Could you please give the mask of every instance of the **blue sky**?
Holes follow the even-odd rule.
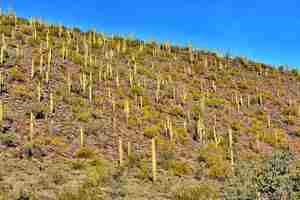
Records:
[[[102,31],[108,33],[119,33],[121,34],[132,33],[137,37],[143,39],[154,39],[162,41],[166,40],[184,45],[191,41],[195,47],[213,50],[221,52],[229,52],[235,55],[242,55],[263,62],[271,64],[287,64],[292,67],[300,66],[300,11],[300,0],[288,0],[284,1],[274,0],[250,0],[252,1],[232,0],[153,0],[149,1],[135,0],[114,0],[110,1],[94,0],[21,0],[10,0],[13,7],[17,14],[24,17],[37,16],[52,22],[63,23],[70,26],[75,25],[84,30],[95,27],[97,31]],[[8,8],[9,0],[1,0],[2,7]]]

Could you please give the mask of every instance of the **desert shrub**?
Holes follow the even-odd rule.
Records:
[[[14,97],[27,98],[31,99],[33,95],[33,92],[28,88],[24,85],[22,84],[17,84],[19,85],[14,85],[9,91],[10,95]]]
[[[5,133],[0,133],[0,142],[1,144],[6,146],[9,147],[14,147],[16,144],[16,134],[12,132],[9,132]]]
[[[272,129],[271,132],[270,132],[263,134],[262,139],[265,143],[271,144],[273,146],[281,146],[283,147],[285,143],[285,136],[286,134],[284,130],[283,129],[275,128],[277,129]]]
[[[20,30],[24,35],[32,36],[30,35],[32,35],[32,32],[30,28],[28,27],[29,28],[25,27]]]
[[[205,116],[205,112],[206,102],[204,98],[202,97],[201,99],[194,104],[192,105],[192,109],[191,111],[195,117],[196,117],[200,116],[198,115]]]
[[[175,135],[177,140],[184,143],[185,142],[189,139],[189,136],[187,130],[184,128],[173,128],[173,131]]]
[[[135,84],[135,86],[134,84],[132,88],[130,88],[130,90],[132,95],[135,96],[133,95],[142,96],[143,95],[143,91],[142,87],[139,86]]]
[[[86,162],[83,160],[77,159],[75,160],[70,162],[70,166],[72,170],[82,170],[86,168]]]
[[[286,198],[290,199],[290,197],[293,192],[292,181],[289,175],[289,165],[292,160],[292,155],[288,152],[281,151],[277,151],[272,154],[271,158],[266,160],[263,166],[261,171],[258,175],[256,179],[256,183],[258,188],[258,190],[261,194],[269,199],[280,200]]]
[[[300,161],[298,160],[294,160],[290,167],[290,169],[289,173],[292,185],[292,191],[293,191],[291,195],[291,199],[293,200],[300,199]]]
[[[149,168],[149,164],[147,160],[145,159],[140,159],[138,163],[137,162],[137,167],[138,171],[136,175],[137,178],[143,180],[150,180],[151,178],[150,172],[151,174],[151,169]]]
[[[169,170],[171,170],[172,174],[176,176],[182,176],[190,174],[192,174],[193,170],[190,164],[186,161],[176,160],[172,160],[174,161],[171,161]]]
[[[112,174],[112,168],[109,163],[105,160],[101,158],[97,158],[97,159],[92,160],[87,163],[86,173],[89,178],[89,181],[94,185],[100,185],[105,182],[109,180],[109,179]]]
[[[240,120],[234,120],[231,125],[232,130],[235,131],[239,131],[243,129],[243,128],[242,124]]]
[[[13,194],[14,198],[14,199],[21,200],[38,200],[34,191],[30,191],[26,189],[23,188],[18,190]]]
[[[155,119],[159,119],[160,113],[158,111],[152,110],[150,106],[144,106],[143,109],[143,114],[142,119],[145,120]]]
[[[64,188],[61,193],[58,194],[57,197],[58,200],[83,200],[81,199],[90,200],[100,200],[104,199],[103,194],[103,192],[100,187],[96,187],[91,184],[89,179],[86,179],[82,184],[75,189],[69,188]]]
[[[205,146],[199,150],[198,155],[199,155],[198,160],[203,163],[204,161],[207,166],[208,170],[208,175],[211,177],[220,178],[224,178],[230,175],[231,170],[231,166],[229,161],[226,158],[225,150],[224,150],[222,146],[217,146],[212,143],[210,143]]]
[[[43,146],[37,143],[36,144],[34,140],[33,142],[29,143],[26,143],[23,148],[23,152],[26,157],[29,158],[33,157],[38,158],[39,158],[46,155],[45,151],[43,150]]]
[[[226,179],[224,186],[224,199],[227,200],[247,200],[256,199],[257,191],[257,189],[255,183],[256,174],[255,170],[257,166],[256,163],[250,160],[245,160],[247,161],[241,161],[237,163],[236,162],[234,176],[230,177],[231,178]]]
[[[161,128],[159,124],[157,125],[153,125],[149,127],[145,127],[144,130],[144,135],[147,137],[152,138],[160,134]]]
[[[290,115],[284,120],[286,124],[291,125],[295,125],[296,123],[297,117]]]
[[[47,105],[44,104],[40,102],[36,102],[38,103],[33,103],[28,105],[27,112],[27,113],[25,114],[30,115],[31,111],[33,113],[36,119],[44,119],[47,113],[48,109]]]
[[[77,119],[80,121],[84,122],[88,122],[88,121],[91,116],[91,112],[89,110],[86,110],[82,111],[78,113],[77,114]]]
[[[25,81],[26,79],[25,74],[19,71],[17,67],[18,66],[15,66],[9,69],[9,73],[13,80],[20,81]]]
[[[166,144],[162,149],[160,153],[160,157],[159,164],[160,165],[162,169],[166,170],[175,176],[182,176],[190,174],[193,172],[193,169],[189,162],[177,159],[175,154],[171,147],[168,147]]]
[[[298,108],[295,104],[294,106],[288,106],[284,107],[282,113],[287,116],[292,116],[297,117],[298,115]]]
[[[184,112],[182,107],[179,105],[174,105],[174,106],[169,109],[171,109],[170,112],[172,114],[179,117],[183,117],[184,116]]]
[[[138,164],[142,158],[137,153],[133,152],[131,152],[131,153],[128,157],[128,163],[127,163],[129,168],[131,168],[138,165]]]
[[[225,104],[225,100],[221,98],[210,98],[206,99],[206,102],[207,106],[214,108],[223,108],[224,104]]]
[[[176,159],[176,155],[174,151],[171,147],[166,144],[162,144],[161,147],[162,147],[161,150],[159,157],[160,157],[159,161],[159,165],[164,169],[169,169],[170,167],[171,160],[172,161]]]
[[[199,101],[202,97],[202,93],[197,90],[192,90],[191,93],[192,99],[195,101]],[[197,81],[197,85],[198,84],[200,85],[200,81],[199,83]]]
[[[35,41],[33,37],[31,37],[27,39],[27,44],[28,44],[33,47],[37,47],[35,48],[39,47],[39,40],[38,39],[36,40]]]
[[[298,75],[299,77],[299,70],[294,68],[295,69],[293,69],[290,71],[292,75],[297,77]]]
[[[95,154],[94,150],[88,147],[83,147],[79,148],[77,151],[76,149],[75,156],[77,158],[86,158],[84,159],[92,158],[96,155]]]
[[[292,132],[292,134],[298,137],[300,137],[300,127],[298,128]]]
[[[68,180],[68,177],[67,179],[64,169],[65,171],[65,168],[61,168],[61,166],[57,165],[56,167],[52,167],[47,169],[47,174],[46,179],[48,179],[44,181],[48,182],[48,184],[49,186],[49,182],[54,183],[56,184],[54,185],[61,185],[65,184]]]
[[[139,125],[140,121],[140,120],[137,116],[131,115],[130,114],[128,121],[128,127],[135,127]]]
[[[72,108],[74,108],[73,112],[77,112],[81,109],[79,108],[84,108],[88,107],[88,103],[87,102],[84,98],[78,97],[77,97],[73,96],[75,97],[70,97],[70,102],[69,102],[72,106]]]
[[[249,133],[253,134],[253,135],[258,137],[261,138],[263,133],[263,125],[262,121],[256,120],[258,119],[253,119],[251,125],[251,126],[248,130]]]
[[[243,81],[241,81],[237,83],[237,85],[240,91],[242,90],[246,90],[249,89],[249,82]]]
[[[215,200],[219,199],[219,196],[218,191],[217,191],[215,186],[211,184],[199,184],[201,185],[191,186],[183,186],[177,189],[173,195],[173,199],[176,200]]]

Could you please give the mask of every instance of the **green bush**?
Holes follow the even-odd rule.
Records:
[[[266,160],[262,168],[261,173],[257,176],[256,181],[259,192],[264,196],[268,197],[268,199],[279,200],[283,199],[285,197],[290,197],[293,192],[293,188],[291,178],[289,175],[289,164],[292,159],[291,153],[287,152],[281,151],[277,151],[272,154],[271,158]]]
[[[88,147],[83,147],[79,148],[77,151],[76,149],[75,156],[77,158],[92,158],[96,155],[95,154],[94,150]]]
[[[18,66],[15,66],[9,69],[9,73],[13,80],[19,81],[23,81],[22,82],[26,80],[25,74],[19,71],[20,70],[16,67]]]
[[[225,100],[221,98],[208,98],[206,101],[207,106],[214,108],[219,108],[217,109],[223,108],[224,104],[225,104]]]
[[[8,147],[12,147],[16,145],[16,134],[12,132],[9,132],[5,133],[0,133],[0,142],[1,144],[6,146]]]
[[[153,125],[149,127],[145,127],[144,130],[144,135],[147,137],[152,138],[160,134],[161,128],[159,125]]]
[[[257,163],[254,161],[250,160],[247,160],[236,163],[234,176],[227,178],[224,184],[224,199],[227,200],[249,200],[256,199],[257,194],[256,181],[255,183],[256,173]]]
[[[214,185],[206,184],[199,184],[201,185],[191,186],[184,186],[176,190],[173,196],[173,199],[176,200],[215,200],[219,199],[219,194]]]
[[[17,84],[19,85],[14,85],[9,91],[10,95],[13,97],[27,98],[31,99],[33,97],[33,93],[32,90],[31,90],[24,85],[22,84]]]
[[[216,146],[214,143],[210,143],[205,146],[199,150],[199,156],[198,158],[200,162],[204,162],[207,166],[208,170],[208,175],[211,177],[220,178],[224,178],[229,176],[231,172],[231,167],[230,163],[227,159],[226,161],[226,156],[225,151],[222,146]]]
[[[77,115],[77,119],[80,121],[84,122],[88,122],[89,118],[91,117],[91,113],[88,111],[81,111],[83,112],[79,112]]]

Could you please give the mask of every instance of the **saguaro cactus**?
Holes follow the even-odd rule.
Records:
[[[80,145],[82,149],[84,146],[84,132],[82,126],[80,129]]]
[[[50,37],[49,38],[50,33],[49,29],[48,29],[46,37],[47,49],[49,49],[49,45]]]
[[[0,93],[3,91],[4,87],[4,76],[2,71],[0,71]]]
[[[0,60],[0,64],[3,64],[4,62],[4,53],[5,47],[6,46],[2,45],[1,50]]]
[[[122,167],[123,165],[123,154],[124,156],[123,147],[123,143],[121,138],[119,138],[118,153],[119,151],[119,166]]]
[[[35,58],[32,58],[31,71],[31,79],[33,79],[35,71],[35,63],[33,62],[35,62],[34,59]]]
[[[216,131],[216,127],[214,125],[213,130],[213,132],[215,144],[216,147],[218,147],[218,145],[219,145],[221,141],[221,137],[218,136]]]
[[[229,144],[230,156],[232,168],[233,169],[234,164],[233,149],[233,142],[232,135],[232,131],[231,127],[228,131],[229,137]]]
[[[169,137],[171,143],[173,143],[174,140],[173,127],[171,120],[168,118],[167,117],[166,124],[166,128],[165,126],[166,130],[166,131]]]
[[[39,71],[41,75],[43,71],[43,62],[44,62],[44,59],[43,59],[43,54],[42,54],[42,51],[40,55],[40,66],[39,66]],[[41,51],[41,50],[40,50]]]
[[[37,99],[39,103],[41,100],[41,83],[39,82],[37,86]]]
[[[92,103],[92,95],[93,97],[92,92],[92,85],[90,83],[89,88],[89,102]]]
[[[70,96],[71,93],[72,81],[70,72],[68,72],[67,77],[67,81],[68,93]]]
[[[118,89],[120,85],[119,79],[119,75],[117,71],[116,78],[116,85]]]
[[[204,143],[205,128],[203,122],[203,121],[200,114],[199,114],[196,127],[196,132],[197,138],[201,141],[199,142]]]
[[[132,150],[130,141],[129,143],[128,141],[127,152],[128,157],[131,157],[131,152]]]
[[[33,36],[34,40],[37,40],[37,31],[35,25],[34,27]]]
[[[0,100],[0,127],[2,125],[4,117],[4,109],[3,102],[4,101]]]
[[[112,113],[114,113],[116,109],[116,102],[114,97],[111,98],[112,109]]]
[[[48,63],[47,61],[48,66],[48,70],[51,71],[51,66],[52,54],[52,50],[50,47],[48,54],[48,61],[47,59]]]
[[[53,99],[53,95],[51,92],[49,96],[50,106],[50,113],[53,113],[54,111],[54,106]]]
[[[124,102],[124,111],[126,115],[126,120],[127,124],[128,124],[130,112],[129,101],[127,98]]]
[[[154,183],[157,179],[157,162],[156,149],[156,145],[155,138],[152,138],[152,179]]]
[[[32,144],[33,140],[34,128],[34,116],[32,112],[30,114],[30,134],[29,132],[30,136],[30,141]]]
[[[157,103],[159,99],[160,89],[161,81],[159,77],[158,76],[157,83],[157,84],[155,96],[156,101]]]
[[[267,127],[270,128],[271,128],[271,118],[269,114],[267,116]]]

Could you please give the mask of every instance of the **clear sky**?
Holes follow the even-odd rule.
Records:
[[[75,25],[84,30],[95,27],[97,31],[102,31],[108,33],[119,33],[121,34],[132,33],[137,37],[141,39],[154,39],[162,41],[166,40],[184,45],[191,41],[195,47],[219,51],[220,52],[228,52],[234,55],[242,55],[263,62],[271,64],[287,64],[292,67],[300,66],[300,0],[287,0],[283,1],[275,0],[167,0],[108,0],[104,1],[100,0],[0,0],[2,7],[7,8],[10,1],[17,14],[24,17],[37,16],[49,21],[58,23],[60,22],[70,26]]]

